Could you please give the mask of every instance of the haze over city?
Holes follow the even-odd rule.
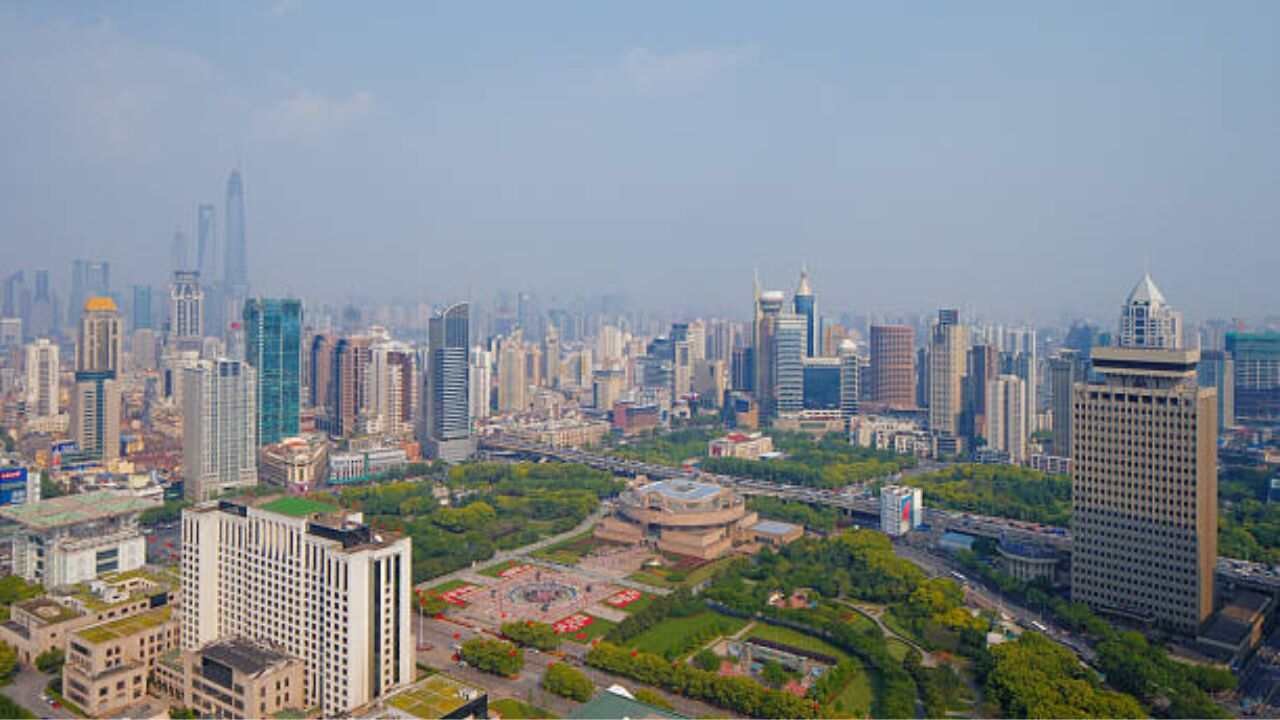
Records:
[[[618,291],[649,307],[746,315],[752,268],[760,267],[768,286],[791,288],[800,264],[807,264],[827,308],[863,312],[923,311],[949,303],[1015,321],[1089,315],[1109,324],[1123,293],[1147,266],[1189,318],[1254,317],[1274,292],[1280,213],[1280,53],[1275,35],[1280,9],[1275,3],[1087,3],[1055,8],[1004,3],[897,7],[827,2],[785,7],[761,3],[649,4],[380,4],[375,7],[286,1],[163,5],[110,2],[5,4],[0,15],[0,124],[0,247],[66,284],[67,257],[104,257],[120,282],[164,283],[173,231],[193,236],[197,203],[221,204],[228,172],[244,173],[250,280],[257,290],[322,300],[487,298],[503,287],[563,298]]]

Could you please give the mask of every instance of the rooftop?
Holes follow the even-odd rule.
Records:
[[[679,715],[608,690],[597,693],[591,700],[577,708],[567,716],[573,719],[612,720],[680,719],[684,717]]]
[[[486,694],[484,689],[476,687],[442,674],[434,674],[422,680],[387,700],[387,705],[417,718],[430,719],[443,718],[461,707]]]
[[[104,296],[90,297],[86,302],[83,309],[88,312],[114,312],[118,310],[117,306],[112,298]]]
[[[257,506],[261,509],[293,517],[305,517],[315,514],[327,514],[339,510],[338,506],[332,504],[297,496],[285,496],[270,501]]]
[[[1127,303],[1131,304],[1137,302],[1152,304],[1164,304],[1165,300],[1162,294],[1154,282],[1148,272],[1143,277],[1131,291],[1127,299]]]
[[[18,603],[17,607],[33,615],[48,624],[54,624],[80,617],[81,613],[71,608],[65,606],[48,597],[44,596]]]
[[[648,484],[639,489],[641,493],[657,493],[671,499],[682,500],[701,500],[713,497],[723,490],[721,486],[709,483],[705,483],[682,480],[666,480]]]
[[[770,520],[762,520],[754,525],[752,529],[757,532],[760,532],[772,535],[784,535],[794,531],[799,526],[789,523]]]
[[[24,505],[0,508],[0,517],[17,523],[36,531],[47,530],[102,519],[139,513],[150,508],[159,507],[162,503],[157,500],[136,497],[130,494],[111,491],[97,491],[59,497]]]
[[[246,675],[255,675],[291,659],[290,655],[244,638],[232,638],[211,643],[200,650],[201,655],[218,662]]]
[[[171,615],[171,607],[165,607],[79,630],[75,633],[89,643],[98,644],[130,636],[161,625],[168,621]]]

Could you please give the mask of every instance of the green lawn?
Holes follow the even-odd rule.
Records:
[[[832,702],[831,707],[835,717],[850,718],[861,718],[868,717],[873,698],[873,690],[871,680],[864,666],[859,663],[859,670]],[[834,710],[838,704],[840,710]]]
[[[786,628],[758,622],[747,635],[751,638],[758,638],[788,645],[813,652],[820,653],[834,657],[838,660],[844,660],[849,658],[848,654],[818,638]]]
[[[541,559],[566,565],[575,565],[586,555],[599,546],[609,543],[595,539],[592,529],[565,540],[533,552],[531,556]]]
[[[654,596],[648,593],[644,593],[641,598],[622,608],[617,608],[605,602],[604,606],[616,609],[628,614],[633,614],[642,610],[652,604]]]
[[[505,698],[490,702],[489,709],[499,714],[504,720],[527,719],[537,720],[554,718],[555,716],[549,712],[515,699]]]
[[[636,572],[628,576],[627,579],[657,587],[666,588],[676,588],[677,584],[669,581],[661,573],[662,569],[650,569]]]
[[[746,621],[706,610],[687,617],[669,618],[646,630],[632,639],[627,645],[637,650],[664,656],[670,651],[684,656],[704,645],[712,638],[699,642],[695,647],[689,647],[690,640],[694,633],[712,628],[717,636],[731,635],[745,627]]]
[[[497,578],[504,571],[512,567],[524,564],[522,561],[511,559],[483,568],[477,571],[480,574],[489,577]]]
[[[886,637],[886,649],[890,656],[895,660],[902,661],[908,653],[910,649],[909,645],[897,638],[893,637]]]
[[[687,571],[663,566],[646,568],[628,576],[630,580],[664,588],[692,587],[710,578],[720,568],[727,563],[732,562],[733,558],[721,558],[721,559],[707,563]],[[675,579],[671,578],[672,573],[676,573]]]

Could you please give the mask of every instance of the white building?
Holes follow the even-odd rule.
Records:
[[[987,381],[985,403],[987,423],[987,447],[1007,453],[1010,464],[1024,464],[1027,458],[1028,430],[1026,411],[1027,384],[1020,378],[1014,375],[1004,374]]]
[[[41,338],[26,346],[26,373],[27,411],[29,417],[49,418],[59,415],[59,394],[60,378],[59,347],[45,338]]]
[[[894,485],[887,485],[881,488],[880,501],[881,530],[891,536],[901,536],[918,527],[923,522],[923,513],[922,492],[920,488]]]
[[[1144,276],[1129,294],[1122,308],[1118,346],[1163,349],[1179,349],[1183,347],[1182,315],[1166,304],[1166,300],[1148,273]]]
[[[492,382],[492,353],[478,345],[472,348],[469,364],[469,412],[472,419],[477,420],[489,417]]]
[[[174,278],[170,287],[169,330],[170,338],[175,345],[181,345],[186,349],[199,349],[204,337],[203,317],[204,293],[200,283],[199,272],[180,270],[174,272]]]
[[[256,370],[246,362],[224,359],[214,361],[200,360],[195,367],[185,371],[183,437],[185,482],[184,491],[187,498],[198,501],[212,499],[230,489],[257,485],[256,404]]]
[[[128,493],[97,491],[54,498],[19,506],[0,508],[0,521],[13,526],[13,572],[27,580],[52,588],[89,581],[104,573],[133,570],[145,565],[146,543],[136,521],[141,511],[161,505],[158,501],[140,498]]]
[[[270,644],[302,659],[305,665],[305,693],[308,706],[319,707],[325,716],[342,716],[415,680],[414,647],[410,619],[412,580],[410,539],[394,533],[376,531],[363,523],[360,513],[347,513],[331,505],[297,497],[279,497],[203,504],[183,512],[181,639],[185,650],[222,638],[239,636]]]

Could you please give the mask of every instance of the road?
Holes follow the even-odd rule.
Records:
[[[49,681],[53,676],[44,674],[33,668],[22,667],[9,685],[3,687],[2,691],[5,695],[37,716],[43,718],[75,718],[76,716],[64,707],[53,708],[41,698]]]

